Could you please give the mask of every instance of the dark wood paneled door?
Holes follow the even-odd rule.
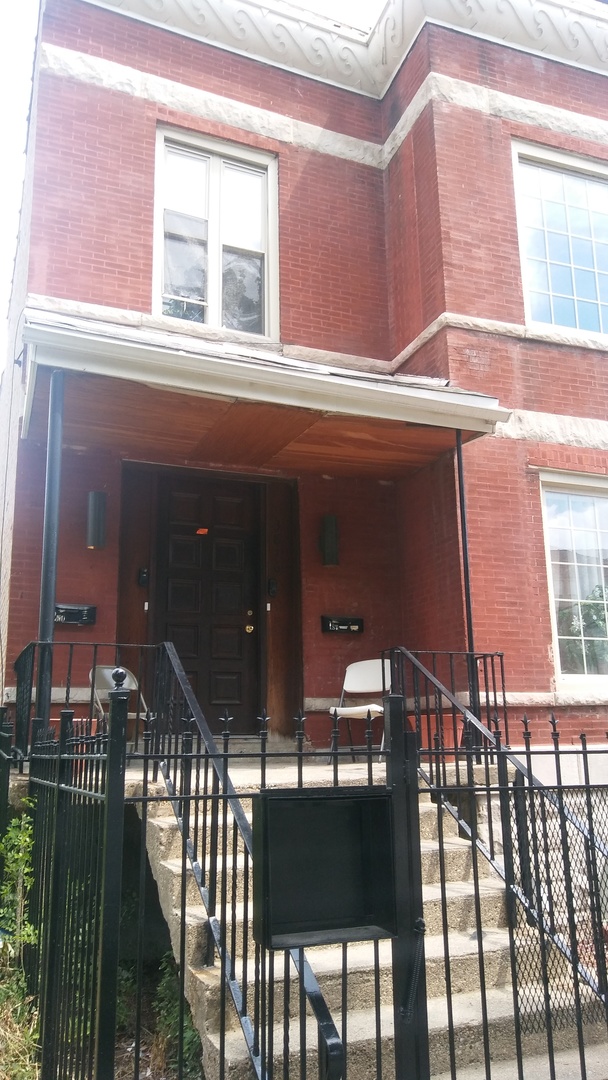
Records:
[[[226,709],[233,718],[231,730],[238,733],[254,732],[260,704],[260,651],[261,641],[259,576],[260,526],[260,486],[238,481],[182,479],[174,475],[159,478],[156,601],[157,636],[173,642],[210,726],[215,731],[220,729],[219,719]]]

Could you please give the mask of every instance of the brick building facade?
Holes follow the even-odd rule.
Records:
[[[138,0],[46,0],[39,39],[22,234],[12,305],[12,350],[1,388],[6,456],[0,606],[4,694],[10,700],[15,656],[37,634],[50,372],[64,371],[57,601],[96,605],[95,639],[149,642],[172,635],[210,714],[247,687],[253,714],[267,706],[276,731],[287,732],[300,697],[321,739],[347,664],[399,643],[414,649],[464,649],[468,641],[456,460],[457,431],[462,435],[475,648],[504,651],[510,706],[539,719],[555,708],[567,733],[603,737],[608,721],[608,625],[604,573],[608,573],[608,318],[608,6],[595,0],[544,3],[542,26],[533,0],[484,1],[475,17],[445,0],[390,1],[369,36],[284,4],[209,0],[200,19],[195,4]],[[105,492],[107,531],[102,549],[85,548],[87,494]],[[318,539],[325,515],[338,522],[339,562],[324,564]],[[323,634],[322,613],[364,618],[363,635]],[[91,629],[57,627],[57,639],[91,638]]]

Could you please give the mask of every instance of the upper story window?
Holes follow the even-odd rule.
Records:
[[[546,487],[543,492],[546,538],[553,606],[553,620],[559,656],[559,669],[562,675],[608,675],[608,492],[599,494],[584,488],[560,488]]]
[[[271,156],[245,150],[233,153],[223,146],[195,140],[181,141],[162,133],[159,137],[157,172],[155,307],[165,315],[211,326],[269,336],[278,336],[277,313],[276,164]]]
[[[516,151],[517,204],[527,317],[532,321],[589,331],[608,333],[608,171],[575,171],[566,155],[553,154],[540,160],[521,148]]]

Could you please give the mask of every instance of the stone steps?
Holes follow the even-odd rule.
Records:
[[[479,906],[482,927],[481,946],[476,933],[476,900],[472,879],[473,861],[470,842],[459,837],[455,820],[445,811],[441,818],[445,886],[440,887],[439,808],[423,795],[419,804],[422,858],[427,997],[433,1080],[450,1080],[443,925],[444,901],[449,929],[450,979],[458,1080],[487,1080],[483,1057],[483,1022],[480,987],[482,974],[486,989],[488,1034],[492,1064],[491,1080],[516,1080],[513,1016],[514,1012],[504,884],[480,855],[477,866]],[[215,1080],[217,1074],[220,988],[219,966],[205,967],[209,929],[208,922],[192,872],[188,873],[186,918],[186,991],[196,1026],[202,1035],[206,1080]],[[375,1014],[369,1003],[374,1001],[376,982],[373,966],[374,945],[368,941],[348,945],[348,1080],[376,1080]],[[148,848],[150,861],[175,953],[179,946],[181,867],[181,840],[168,803],[148,819]],[[319,982],[337,1028],[340,1033],[342,1001],[342,950],[339,945],[306,949],[306,957]],[[394,1073],[392,1058],[392,982],[390,941],[380,941],[378,987],[383,1038],[383,1076],[388,1080]],[[229,1001],[226,1013],[226,1080],[251,1080],[253,1075],[237,1016]],[[575,1080],[580,1072],[567,1070],[577,1035],[573,1024],[565,1022],[555,1041],[566,1071],[556,1073],[556,1080]],[[524,1037],[525,1060],[538,1061],[538,1071],[526,1071],[526,1080],[545,1080],[545,1033]],[[236,912],[238,930],[235,963],[237,981],[242,971],[242,873],[238,875]],[[277,977],[275,981],[275,1016],[282,1012],[284,989],[282,985],[283,959],[277,955]],[[316,1073],[317,1026],[309,1020],[306,1037],[310,1047],[310,1076]],[[295,1066],[299,1043],[298,1027],[292,1020],[289,1039],[291,1068]],[[290,979],[290,1001],[297,1004],[299,984],[292,964]],[[586,1024],[585,1038],[592,1047],[601,1033],[596,1025]],[[608,1066],[603,1076],[591,1067],[587,1080],[608,1080]],[[529,978],[540,977],[540,966],[528,961]],[[283,1032],[277,1028],[274,1045],[282,1046]],[[248,941],[253,950],[252,925],[248,926]],[[251,800],[245,796],[245,809],[250,816]],[[232,829],[232,815],[228,813],[227,827]],[[275,1075],[281,1075],[277,1061]]]

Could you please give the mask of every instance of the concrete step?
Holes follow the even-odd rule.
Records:
[[[489,1048],[489,1073],[483,1064],[483,1017],[479,992],[453,995],[451,1001],[454,1029],[454,1051],[457,1080],[514,1080],[518,1075],[516,1062],[512,994],[507,988],[487,991],[485,1025]],[[349,1009],[347,1028],[347,1069],[349,1080],[376,1080],[376,1015],[373,1009]],[[449,1043],[447,1029],[447,1003],[445,999],[431,999],[429,1003],[429,1043],[432,1080],[451,1080]],[[570,1080],[581,1076],[577,1049],[578,1033],[575,1024],[571,1022],[556,1031],[556,1080]],[[588,1080],[607,1080],[606,1024],[584,1023],[583,1034],[589,1061]],[[550,1076],[546,1048],[546,1032],[522,1036],[525,1080],[544,1080]],[[244,1041],[237,1030],[227,1032],[226,1046],[228,1063],[227,1074],[231,1080],[251,1080]],[[382,1041],[383,1077],[394,1075],[393,1042],[393,1011],[391,1006],[381,1006],[379,1013]],[[317,1029],[312,1019],[306,1026],[307,1067],[313,1076],[316,1059]],[[300,1042],[298,1021],[292,1021],[289,1030],[290,1063],[296,1064]],[[276,1075],[280,1075],[284,1030],[277,1024],[274,1033]],[[207,1031],[208,1044],[217,1052],[217,1036]],[[337,1011],[332,1017],[341,1036],[341,1014]]]
[[[608,1080],[608,1056],[605,1043],[599,1040],[596,1044],[586,1044],[585,1051],[587,1080]],[[580,1059],[578,1049],[556,1051],[553,1058],[555,1080],[572,1080],[580,1077]],[[524,1080],[551,1080],[552,1074],[548,1056],[542,1054],[526,1054],[523,1064]],[[493,1062],[491,1068],[491,1080],[515,1080],[518,1075],[517,1061],[513,1059],[503,1061]],[[472,1065],[458,1069],[458,1080],[488,1080],[484,1065]],[[451,1072],[433,1073],[430,1080],[452,1080]]]
[[[163,816],[150,819],[148,823],[148,849],[154,848],[161,859],[173,861],[181,858],[182,848],[182,838],[174,817]],[[473,856],[470,842],[450,833],[444,840],[442,849],[443,855],[443,874],[447,879],[461,881],[470,880],[473,872]],[[441,853],[436,839],[422,839],[421,844],[422,868],[423,880],[427,882],[439,882],[441,875]],[[484,877],[489,876],[492,871],[485,859],[478,857],[478,873]],[[227,825],[229,832],[229,844],[232,844],[232,818],[229,817]],[[223,828],[219,826],[218,843],[221,851]],[[210,821],[207,825],[207,850],[209,847]],[[202,841],[202,823],[199,823],[199,833]]]

